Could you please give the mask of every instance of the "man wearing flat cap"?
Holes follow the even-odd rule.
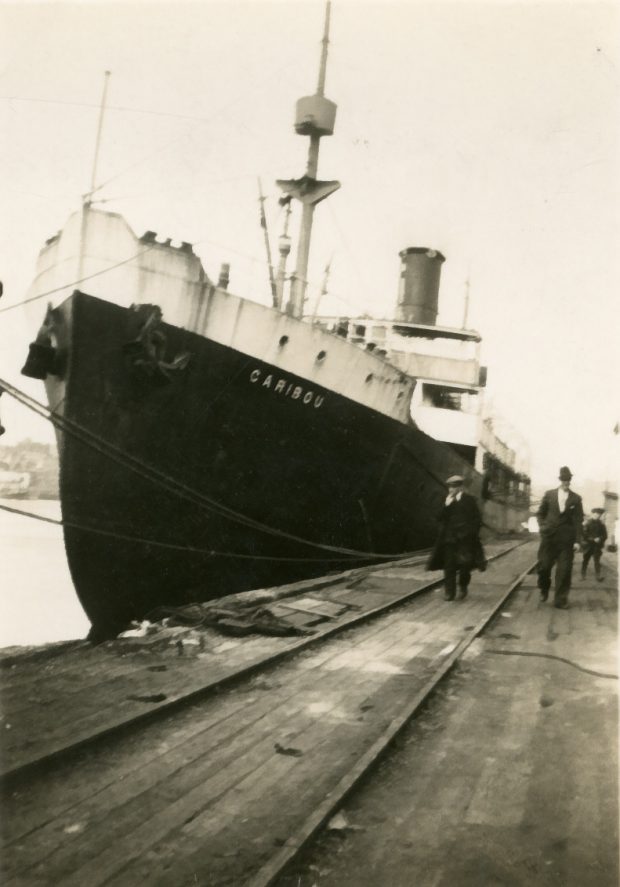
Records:
[[[447,478],[448,495],[438,519],[440,527],[439,534],[427,568],[431,570],[444,569],[444,596],[446,600],[454,600],[457,595],[457,577],[458,579],[458,599],[464,599],[467,595],[472,569],[486,570],[486,562],[479,536],[482,520],[476,498],[464,492],[464,478],[458,474]]]
[[[571,583],[574,552],[579,549],[582,536],[583,510],[581,497],[570,490],[572,475],[568,466],[563,466],[559,473],[560,487],[545,492],[537,513],[537,517],[541,539],[538,555],[538,585],[542,602],[547,600],[551,584],[551,573],[555,564],[555,583],[554,606],[561,609],[568,609],[568,599]]]
[[[583,531],[583,557],[581,571],[582,580],[586,578],[587,568],[591,557],[594,562],[595,574],[598,581],[603,581],[603,577],[600,563],[602,554],[607,537],[607,530],[605,525],[601,518],[604,512],[604,508],[593,508],[591,511],[592,517],[586,521]]]

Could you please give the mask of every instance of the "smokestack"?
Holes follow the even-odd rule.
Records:
[[[438,311],[438,301],[441,266],[446,258],[438,251],[421,247],[411,247],[400,251],[401,265],[401,272],[396,314],[396,319],[402,322],[435,325]]]

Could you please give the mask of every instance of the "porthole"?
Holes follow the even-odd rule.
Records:
[[[279,342],[279,347],[283,347],[288,343],[289,339],[288,335],[284,335],[280,337]]]
[[[366,377],[365,382],[368,383],[372,381],[373,377],[373,373],[369,373]]]
[[[322,350],[317,354],[316,361],[318,363],[320,363],[324,361],[327,355],[327,351]]]

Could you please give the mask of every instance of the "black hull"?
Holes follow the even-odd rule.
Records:
[[[163,605],[171,606],[298,580],[429,547],[437,530],[433,519],[445,494],[442,479],[454,472],[467,473],[473,494],[480,495],[481,477],[448,446],[439,443],[417,430],[314,384],[310,400],[307,381],[289,374],[278,393],[265,379],[282,373],[255,359],[198,335],[164,324],[166,360],[185,353],[191,358],[186,368],[165,370],[135,356],[135,313],[78,292],[52,313],[58,365],[46,382],[50,404],[65,424],[59,429],[60,489],[68,561],[79,599],[97,632],[113,631]]]

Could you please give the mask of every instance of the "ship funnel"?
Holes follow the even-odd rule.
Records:
[[[438,251],[422,247],[411,247],[400,251],[401,269],[396,315],[396,319],[402,322],[435,325],[438,311],[438,301],[441,266],[446,258]]]

